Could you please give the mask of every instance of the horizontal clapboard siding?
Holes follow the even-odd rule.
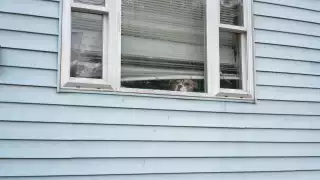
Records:
[[[0,29],[4,29],[17,31],[21,31],[39,33],[47,34],[58,35],[59,20],[57,19],[40,17],[28,16],[23,15],[19,14],[1,13],[0,16],[0,21],[2,22],[0,25]],[[24,25],[29,23],[29,26]]]
[[[233,141],[264,142],[320,142],[320,132],[316,130],[265,129],[249,129],[227,128],[206,128],[184,127],[167,127],[151,126],[105,125],[93,125],[49,123],[13,122],[0,122],[0,134],[3,139],[14,140],[24,139],[25,140],[92,140],[101,141],[105,140],[120,141],[185,141],[190,142],[194,141],[213,142],[217,141],[221,142],[228,141]]]
[[[276,58],[294,60],[302,60],[315,62],[319,62],[320,51],[315,49],[299,48],[301,47],[287,46],[271,44],[257,43],[255,45],[255,53],[257,57]]]
[[[320,24],[319,12],[317,11],[308,10],[294,7],[280,5],[278,4],[274,4],[256,1],[254,4],[254,14],[259,15],[282,18],[287,19],[301,21]],[[306,0],[313,3],[317,1],[311,0]]]
[[[132,175],[112,175],[80,176],[56,176],[24,177],[20,177],[19,180],[106,180],[104,179],[113,180],[128,180],[126,179],[135,180],[168,180],[210,180],[214,179],[225,180],[270,180],[272,177],[272,180],[293,180],[291,179],[316,180],[320,175],[320,171],[289,171],[287,172],[262,172],[254,173],[250,172],[244,173],[246,172],[236,173],[197,173],[163,174],[154,174]],[[1,178],[0,176],[0,180],[5,180],[16,179],[14,178]]]
[[[96,107],[70,106],[34,104],[6,103],[0,103],[0,111],[1,113],[0,120],[6,121],[27,122],[44,122],[63,123],[86,124],[136,125],[149,126],[159,126],[202,127],[212,127],[235,128],[255,128],[278,129],[320,129],[320,122],[318,116],[288,115],[260,114],[245,114],[201,112],[183,112],[184,116],[181,116],[181,111],[167,111],[157,110],[131,109],[110,108]],[[20,113],[15,113],[18,108]]]
[[[307,48],[316,49],[320,49],[319,47],[320,43],[319,44],[320,37],[308,36],[297,34],[293,34],[281,32],[268,31],[264,30],[256,30],[255,40],[258,42],[268,44],[272,44],[288,46],[300,47]]]
[[[27,0],[23,1],[19,0],[1,0],[0,12],[4,12],[17,14],[21,14],[33,16],[38,16],[42,17],[55,18],[55,19],[59,18],[59,3],[54,1],[34,0]]]
[[[113,95],[106,93],[57,93],[60,0],[0,0],[0,43],[1,47],[0,72],[0,180],[29,180],[33,179],[56,180],[100,180],[104,179],[117,180],[148,180],[196,180],[218,179],[227,180],[317,180],[320,175],[320,70],[320,2],[312,0],[255,0],[254,7],[256,90],[257,103],[192,100]]]
[[[136,109],[128,109],[93,107],[69,106],[35,104],[34,104],[0,103],[0,111],[2,115],[0,120],[8,121],[27,122],[53,122],[87,124],[108,124],[131,125],[143,125],[166,126],[197,127],[214,127],[247,128],[260,128],[283,129],[320,129],[320,121],[318,120],[318,116],[288,115],[245,114],[221,113],[195,112],[182,112],[186,115],[182,117],[179,111],[144,110]],[[15,113],[18,108],[20,113]],[[37,108],[37,112],[33,110]]]
[[[57,53],[42,52],[36,51],[23,50],[19,49],[1,48],[1,61],[0,66],[1,66],[24,67],[34,69],[34,68],[41,69],[46,69],[57,70],[57,61],[58,57]]]
[[[285,19],[280,18],[263,16],[258,15],[254,17],[255,28],[258,29],[283,32],[300,34],[314,36],[320,36],[320,28],[318,24],[311,23],[298,21]]]
[[[7,95],[5,96],[0,96],[0,101],[5,102],[27,103],[44,104],[54,104],[78,106],[97,107],[130,108],[164,110],[204,112],[218,112],[241,113],[253,113],[276,114],[314,115],[320,115],[319,109],[320,107],[320,103],[316,102],[295,102],[279,101],[261,100],[258,104],[244,103],[237,103],[213,101],[199,101],[195,107],[195,100],[180,100],[160,98],[139,97],[106,95],[101,98],[100,96],[93,93],[88,94],[74,93],[69,93],[57,94],[55,88],[48,88],[20,86],[8,86],[0,85],[0,93]],[[153,101],[152,105],[149,101]]]
[[[256,70],[260,71],[277,72],[290,73],[294,74],[315,75],[320,75],[319,68],[320,70],[320,63],[312,62],[298,61],[281,59],[271,58],[258,58],[260,57],[256,58]]]
[[[48,158],[52,159],[63,158],[123,158],[158,157],[166,158],[171,157],[292,157],[296,156],[301,157],[316,157],[320,156],[320,143],[266,143],[224,142],[165,142],[143,141],[121,141],[123,142],[115,141],[43,141],[18,140],[16,141],[0,140],[0,145],[2,148],[2,158],[9,158],[35,159]]]
[[[308,9],[309,10],[320,11],[320,2],[318,1],[311,0],[311,1],[292,0],[291,0],[256,0],[254,1],[259,2],[272,3],[277,5],[290,6],[296,8]]]
[[[13,48],[29,50],[43,51],[52,52],[57,52],[58,50],[58,36],[54,35],[48,35],[31,33],[12,31],[4,30],[0,30],[0,36],[1,46],[5,48]]]
[[[299,88],[285,87],[262,86],[261,86],[260,86],[256,88],[258,99],[273,100],[293,101],[303,101],[316,102],[320,102],[320,96],[319,98],[320,90],[320,89]]]
[[[42,176],[49,175],[93,175],[116,174],[139,174],[162,173],[182,173],[229,172],[280,171],[320,170],[320,158],[314,157],[305,158],[299,157],[301,158],[136,158],[88,159],[57,159],[53,160],[41,159],[30,159],[26,160],[22,159],[4,159],[0,160],[0,163],[7,165],[0,169],[1,176],[31,176],[35,174]],[[19,169],[19,171],[12,171],[12,169]]]

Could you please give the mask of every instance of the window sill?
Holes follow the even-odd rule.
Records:
[[[87,87],[89,88],[80,87],[82,88],[72,87],[58,87],[58,93],[72,93],[95,94],[102,94],[122,96],[148,97],[157,98],[175,99],[198,100],[211,101],[234,102],[256,103],[256,99],[252,95],[244,94],[238,94],[226,93],[224,92],[220,93],[216,96],[205,93],[191,92],[166,91],[162,90],[153,90],[141,89],[121,88],[113,90],[98,88],[93,88]]]

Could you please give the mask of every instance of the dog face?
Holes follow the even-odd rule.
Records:
[[[184,80],[172,80],[171,83],[171,90],[175,91],[188,92],[194,92],[197,88],[197,83],[195,81],[188,79]]]

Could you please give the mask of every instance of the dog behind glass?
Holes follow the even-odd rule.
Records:
[[[195,92],[198,87],[197,82],[193,80],[189,79],[185,79],[183,80],[171,80],[170,83],[170,90],[174,91],[189,92]]]

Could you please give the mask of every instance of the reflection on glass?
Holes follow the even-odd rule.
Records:
[[[92,5],[105,6],[105,0],[74,0],[74,2],[79,3],[89,4]]]
[[[190,92],[204,92],[204,71],[205,49],[205,1],[201,0],[127,0],[122,0],[122,66],[121,75],[123,87],[145,89],[149,89]]]
[[[243,0],[220,0],[220,23],[222,24],[226,24],[239,26],[243,26]]]
[[[102,38],[103,16],[99,15],[79,12],[72,12],[72,19],[71,56],[71,72],[70,76],[73,77],[89,78],[102,79]]]
[[[220,88],[235,89],[242,89],[241,70],[241,34],[223,31],[220,31],[220,77]]]

